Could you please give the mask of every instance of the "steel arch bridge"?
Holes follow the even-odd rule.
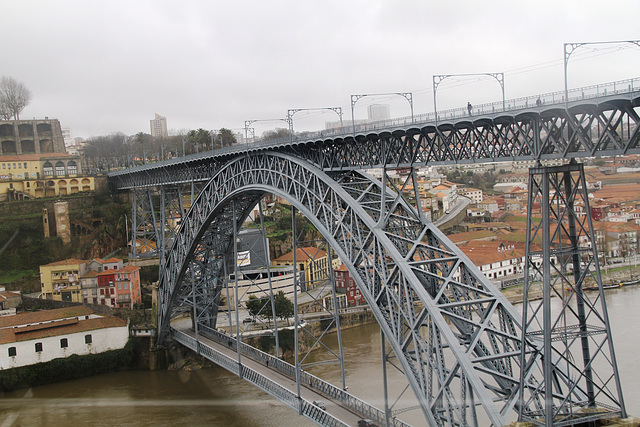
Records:
[[[412,189],[416,206],[420,206],[414,169],[425,165],[516,160],[564,159],[640,152],[639,91],[630,89],[589,99],[522,109],[401,126],[384,124],[381,128],[365,133],[336,135],[329,138],[271,142],[177,159],[109,174],[112,191],[156,187],[166,188],[181,184],[199,182],[205,184],[189,212],[185,215],[168,251],[162,258],[160,285],[160,341],[166,336],[172,316],[196,307],[196,321],[212,324],[217,314],[217,303],[222,293],[225,258],[233,248],[235,230],[243,223],[252,208],[268,192],[286,198],[311,221],[343,261],[365,297],[401,365],[430,425],[475,425],[481,410],[493,425],[504,425],[510,412],[531,413],[540,412],[540,400],[518,400],[522,394],[536,395],[550,377],[554,382],[572,384],[572,380],[560,365],[552,365],[552,373],[542,373],[542,345],[522,331],[521,316],[460,250],[401,195]],[[385,172],[393,168],[412,168],[403,187],[395,187]],[[585,401],[583,390],[572,386],[568,403]],[[625,415],[622,397],[606,391],[614,399],[613,412]],[[383,168],[382,182],[360,171],[361,169]]]

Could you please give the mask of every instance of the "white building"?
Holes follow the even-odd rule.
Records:
[[[390,115],[390,106],[387,104],[373,104],[368,106],[368,119],[371,121],[378,121],[389,120],[391,116]]]
[[[482,190],[474,188],[464,188],[458,190],[458,195],[460,195],[468,198],[471,199],[472,203],[478,203],[482,202],[483,198],[483,194]]]
[[[151,136],[154,138],[165,138],[168,136],[167,125],[167,118],[156,113],[155,114],[155,119],[150,120],[150,124]]]
[[[73,354],[81,355],[94,354],[124,348],[129,336],[127,321],[111,316],[99,316],[83,305],[57,309],[19,313],[12,316],[0,317],[0,369],[7,369],[35,364],[69,356]]]

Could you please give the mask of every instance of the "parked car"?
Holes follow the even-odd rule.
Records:
[[[368,419],[360,419],[358,422],[358,427],[377,427],[375,423],[372,420]]]
[[[324,402],[320,401],[313,401],[313,405],[314,405],[323,410],[326,410],[326,406],[325,406]]]
[[[243,323],[254,323],[255,321],[255,319],[251,317],[249,317],[244,319],[243,318]]]

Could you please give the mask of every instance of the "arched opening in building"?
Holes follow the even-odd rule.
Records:
[[[12,125],[8,124],[2,124],[4,125],[0,125],[0,137],[14,137],[14,129]]]
[[[52,140],[48,139],[41,139],[39,143],[40,147],[40,152],[43,153],[52,153],[53,151],[53,145]]]
[[[77,165],[75,161],[74,160],[70,160],[67,164],[67,171],[69,175],[77,175],[78,171]]]
[[[65,166],[63,162],[61,161],[57,161],[55,167],[55,175],[58,176],[64,176],[65,174]]]
[[[32,140],[22,140],[21,143],[21,150],[22,154],[34,154],[36,153],[35,146],[35,142]]]
[[[68,194],[67,187],[67,181],[65,180],[59,180],[58,183],[59,193],[60,195],[64,195]]]
[[[9,154],[17,154],[16,145],[15,141],[9,140],[5,141],[2,141],[2,154],[6,155]]]
[[[74,194],[79,192],[79,183],[77,179],[73,179],[69,181],[70,187],[70,193],[73,194]]]
[[[48,161],[44,163],[43,167],[43,171],[44,177],[49,177],[53,176],[53,165],[49,162]]]
[[[19,135],[21,138],[26,137],[33,137],[34,133],[33,130],[33,126],[29,124],[20,124],[18,127],[19,131]]]
[[[41,136],[47,136],[51,137],[52,135],[52,128],[50,124],[46,123],[39,123],[37,126],[37,131],[40,137]]]

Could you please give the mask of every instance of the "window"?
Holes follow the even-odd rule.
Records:
[[[25,170],[27,168],[27,164],[25,161],[24,166]]]
[[[124,290],[128,290],[129,288],[129,284],[128,282],[124,282],[123,284],[123,288]]]
[[[55,172],[57,176],[61,176],[65,175],[65,167],[63,162],[59,161],[58,161],[55,166]]]
[[[77,166],[75,162],[76,161],[71,160],[67,165],[68,173],[71,174],[77,174]]]
[[[11,357],[15,357],[17,355],[17,351],[16,347],[9,347],[8,350],[8,356]]]
[[[85,335],[85,343],[87,344],[91,344],[92,342],[92,335],[88,334],[90,335]]]
[[[118,301],[121,302],[123,301],[123,296],[124,295],[120,294],[118,296]]]
[[[43,350],[43,346],[41,342],[37,342],[39,343],[35,343],[35,351],[38,352],[42,352]]]
[[[68,346],[68,339],[66,338],[62,338],[60,341],[60,347],[63,348],[67,348]]]

